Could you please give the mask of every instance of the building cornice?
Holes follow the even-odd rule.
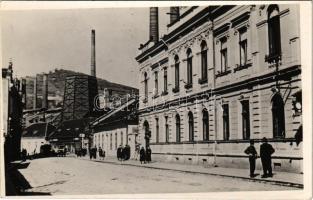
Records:
[[[201,25],[207,21],[211,20],[217,17],[218,16],[223,14],[235,6],[231,5],[226,5],[224,6],[210,6],[206,7],[192,18],[181,25],[167,35],[166,35],[157,43],[153,46],[142,53],[135,58],[137,62],[141,63],[163,50],[167,50],[167,44],[169,44],[175,42],[180,37],[185,35],[192,30],[192,29]]]

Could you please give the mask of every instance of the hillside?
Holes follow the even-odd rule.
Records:
[[[62,96],[63,98],[64,92],[65,79],[67,76],[78,75],[86,75],[86,74],[69,70],[59,69],[55,69],[54,71],[50,71],[48,74],[48,92],[49,96]],[[113,91],[117,91],[120,93],[131,94],[133,90],[134,93],[138,93],[138,89],[120,84],[115,83],[99,78],[97,78],[98,82],[98,92],[103,95],[103,88],[107,88]],[[27,83],[26,89],[27,91],[27,107],[28,109],[32,108],[33,97],[34,87],[33,81],[34,77],[28,77],[23,77],[26,79]],[[37,93],[39,98],[42,94],[43,75],[38,73],[37,78]],[[38,98],[38,102],[37,106],[41,107],[41,100],[39,99]]]

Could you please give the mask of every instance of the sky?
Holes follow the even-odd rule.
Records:
[[[62,68],[90,74],[91,44],[91,30],[96,29],[96,56],[97,76],[106,80],[138,88],[139,82],[137,76],[139,68],[135,58],[138,53],[138,48],[141,43],[145,43],[148,39],[149,31],[149,8],[96,8],[92,9],[52,10],[35,10],[3,11],[1,15],[2,63],[3,67],[7,67],[9,60],[12,59],[13,63],[14,76],[21,77],[34,75],[38,73],[48,73],[56,68],[60,69]],[[165,15],[169,8],[162,8],[159,10],[160,32],[161,37],[166,31],[166,25],[169,20],[169,16]]]

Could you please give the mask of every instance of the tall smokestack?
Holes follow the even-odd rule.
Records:
[[[42,95],[43,99],[42,97],[42,108],[47,109],[48,109],[48,76],[49,75],[45,74],[43,76],[43,82]]]
[[[91,32],[92,36],[91,34],[91,76],[96,76],[96,59],[95,44],[95,31],[94,28]]]
[[[159,24],[158,19],[158,7],[150,7],[150,29],[149,36],[151,40],[155,43],[157,43],[159,39],[159,27],[158,22]]]
[[[33,97],[33,109],[36,109],[37,107],[37,74],[34,79],[34,85],[33,90],[34,88]]]
[[[179,11],[179,7],[170,7],[170,14],[169,12],[170,16],[170,24],[171,24],[178,19],[180,15]]]

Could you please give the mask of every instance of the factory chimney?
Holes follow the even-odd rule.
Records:
[[[150,37],[149,39],[155,43],[157,43],[159,39],[159,27],[158,22],[159,24],[158,19],[158,7],[150,7],[150,28],[149,37]]]
[[[34,88],[33,95],[33,109],[36,109],[37,107],[37,75],[35,75],[34,81],[34,85],[33,90]]]
[[[42,108],[47,109],[48,109],[48,76],[49,75],[45,74],[43,76],[43,82],[42,95],[43,99],[42,97]]]
[[[92,33],[91,38],[91,76],[96,76],[96,58],[95,43],[95,30],[93,29],[92,28],[91,35]]]
[[[170,16],[170,24],[171,24],[177,20],[178,20],[179,16],[180,18],[179,7],[170,7],[170,14],[169,12]]]

